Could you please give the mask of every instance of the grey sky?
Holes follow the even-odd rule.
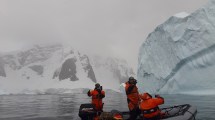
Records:
[[[0,0],[0,52],[16,50],[28,46],[33,43],[46,43],[61,42],[67,45],[70,45],[87,53],[102,54],[108,56],[118,56],[127,59],[130,65],[133,65],[135,69],[137,64],[138,51],[140,46],[146,38],[149,33],[152,32],[155,27],[163,22],[171,16],[177,13],[185,11],[189,13],[197,9],[208,2],[205,0]]]

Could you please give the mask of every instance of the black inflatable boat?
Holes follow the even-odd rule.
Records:
[[[165,108],[161,108],[162,113],[164,113],[164,117],[163,115],[162,120],[195,120],[195,117],[197,113],[197,111],[196,107],[192,106],[188,104],[183,104],[185,105],[179,105]],[[109,113],[107,117],[107,114],[105,119],[102,120],[108,120],[108,118],[112,118],[110,116],[111,114],[113,118],[113,115],[118,114],[122,115],[123,120],[127,119],[129,116],[129,112],[122,112],[115,110],[113,110],[109,112],[96,112],[94,108],[95,108],[94,105],[90,104],[83,104],[80,106],[79,113],[79,117],[83,120],[93,120],[93,117],[97,115],[101,115],[101,116],[105,113]],[[137,120],[143,120],[142,115],[140,115]]]

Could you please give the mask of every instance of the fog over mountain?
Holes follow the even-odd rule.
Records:
[[[91,56],[80,52],[76,49],[71,47],[65,47],[60,44],[52,44],[54,45],[42,46],[36,45],[31,48],[25,50],[7,53],[0,55],[0,94],[45,94],[47,91],[53,93],[61,91],[63,93],[70,91],[71,89],[88,88],[94,88],[95,83],[99,83],[104,86],[104,89],[111,89],[119,92],[120,84],[127,81],[128,77],[135,74],[133,70],[127,63],[125,60],[117,58],[106,58],[99,56]]]
[[[81,0],[83,1],[75,0],[0,0],[0,52],[11,51],[28,47],[32,44],[37,43],[51,43],[56,42],[70,46],[75,46],[78,50],[88,54],[97,54],[105,56],[109,56],[120,57],[127,60],[130,65],[136,70],[137,63],[138,51],[143,39],[145,39],[150,32],[154,30],[156,26],[162,23],[172,15],[176,13],[184,11],[189,13],[195,10],[207,2],[207,0],[143,0],[139,1],[121,0],[107,0],[103,1],[97,0]]]

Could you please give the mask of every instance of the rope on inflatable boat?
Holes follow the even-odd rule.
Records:
[[[193,116],[194,120],[197,120],[195,118],[195,114],[194,114],[191,112],[187,110],[187,112],[188,112]]]
[[[164,113],[166,117],[172,117],[182,115],[187,111],[188,111],[188,110],[190,106],[189,104],[184,104],[186,105],[172,106],[174,107],[165,108],[161,108],[162,113]],[[174,114],[172,114],[168,113],[174,109],[178,109],[178,112]],[[195,116],[194,114],[193,116]]]

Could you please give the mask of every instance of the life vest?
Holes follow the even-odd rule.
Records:
[[[92,96],[92,105],[93,103],[95,105],[95,109],[98,111],[102,111],[103,107],[102,99],[105,97],[105,93],[106,92],[102,91],[100,93],[96,90],[94,90],[96,89],[92,90],[88,92],[88,96]]]
[[[150,97],[148,97],[148,96],[144,94],[142,97],[140,94],[140,97],[142,100],[140,104],[140,109],[142,112],[144,117],[147,118],[152,118],[160,115],[161,112],[158,106],[159,105],[163,104],[164,103],[164,99],[161,97],[154,98]]]
[[[120,114],[116,114],[113,116],[114,120],[123,120],[123,116]]]
[[[132,85],[127,82],[126,83],[125,90],[126,92],[128,104],[128,107],[130,111],[134,109],[139,107],[139,99],[140,101],[138,89],[136,85]]]

